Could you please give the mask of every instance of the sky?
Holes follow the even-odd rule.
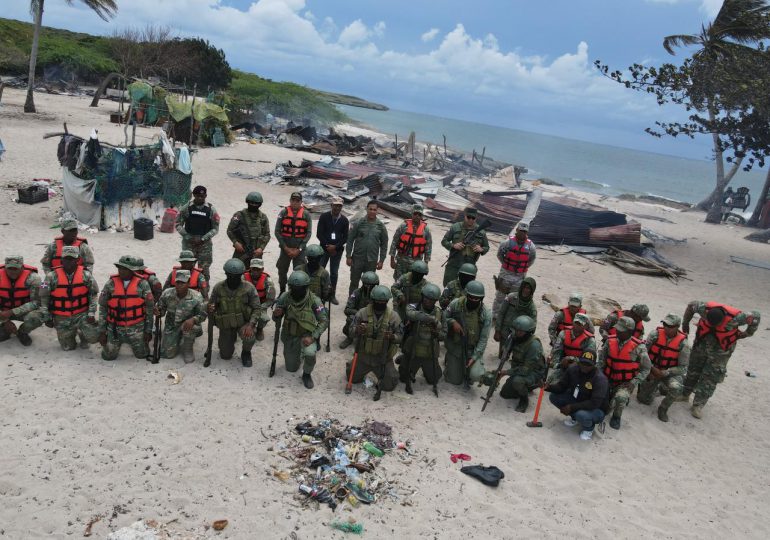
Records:
[[[96,34],[109,34],[129,26],[140,27],[150,24],[169,26],[176,36],[201,36],[225,51],[230,66],[278,81],[290,81],[320,89],[354,95],[398,109],[691,158],[709,159],[709,140],[657,139],[643,132],[657,120],[683,119],[678,109],[661,109],[650,96],[629,90],[599,74],[592,64],[599,59],[618,70],[635,63],[652,64],[681,60],[686,51],[673,58],[662,49],[662,37],[673,34],[694,34],[717,14],[722,0],[410,0],[369,1],[365,0],[117,0],[119,11],[115,18],[106,23],[76,0],[71,7],[63,0],[46,1],[43,25]],[[29,0],[2,0],[0,16],[30,21]]]

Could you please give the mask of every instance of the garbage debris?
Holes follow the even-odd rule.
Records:
[[[459,453],[455,454],[450,454],[450,459],[452,463],[456,463],[459,461],[471,461],[471,456],[467,454],[462,453]]]
[[[643,255],[647,253],[648,257],[636,255],[627,251],[610,247],[600,259],[611,263],[623,270],[626,273],[666,277],[674,283],[678,283],[679,278],[685,276],[686,271],[680,267],[662,262],[656,262],[650,252],[644,250]]]
[[[363,525],[355,522],[356,521],[339,522],[341,521],[333,521],[328,525],[332,528],[340,531],[345,532],[353,533],[359,535],[363,534]]]
[[[220,519],[222,520],[217,520],[212,523],[212,527],[214,530],[219,531],[223,530],[227,527],[229,523],[227,519]]]
[[[460,469],[462,472],[477,479],[486,485],[496,487],[499,485],[499,481],[505,477],[504,472],[495,466],[472,465],[474,466],[465,466]]]

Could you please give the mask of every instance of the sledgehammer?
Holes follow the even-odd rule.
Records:
[[[546,361],[546,370],[540,389],[533,418],[532,421],[527,422],[526,425],[531,428],[537,428],[542,427],[542,423],[538,419],[541,405],[544,393],[544,389],[546,382],[550,365],[550,361]]]

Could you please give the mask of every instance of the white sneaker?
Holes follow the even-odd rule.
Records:
[[[587,441],[592,439],[592,437],[593,431],[582,431],[581,430],[580,435],[581,440]]]
[[[576,420],[570,417],[569,417],[563,421],[564,425],[568,427],[573,427],[577,425],[578,423]]]

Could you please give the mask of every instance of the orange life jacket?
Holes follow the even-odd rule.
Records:
[[[260,303],[264,303],[266,299],[267,293],[267,288],[266,284],[269,276],[264,270],[255,284],[253,280],[249,271],[244,273],[244,278],[246,282],[252,283],[255,287],[258,293]]]
[[[89,307],[89,290],[84,281],[84,270],[82,266],[78,266],[75,271],[71,284],[69,281],[65,271],[61,267],[54,269],[57,279],[57,286],[50,294],[50,312],[54,315],[69,317],[82,313],[87,312]]]
[[[571,330],[573,323],[573,316],[568,307],[565,307],[560,310],[563,315],[562,321],[558,324],[557,329],[557,334],[563,330]],[[586,314],[586,309],[580,308],[578,313]]]
[[[5,265],[0,265],[0,308],[4,310],[12,309],[23,305],[30,301],[31,293],[30,289],[25,284],[28,277],[33,272],[37,273],[37,268],[25,264],[18,278],[12,283],[6,272]]]
[[[61,266],[62,251],[64,246],[63,237],[64,236],[60,236],[55,239],[55,253],[50,262],[52,268],[56,268]],[[70,246],[77,247],[79,248],[82,243],[87,243],[87,239],[78,237],[76,239]],[[77,260],[77,264],[80,266],[83,265],[83,260],[81,255]]]
[[[123,327],[132,326],[142,323],[145,317],[145,298],[141,297],[138,292],[138,288],[139,284],[142,279],[139,275],[132,277],[129,283],[128,288],[124,288],[123,281],[119,275],[112,275],[111,278],[114,285],[114,290],[107,303],[107,323]]]
[[[715,327],[708,323],[706,317],[700,317],[697,328],[696,339],[701,339],[710,333],[714,334],[719,344],[721,349],[726,351],[738,340],[738,327],[728,330],[727,325],[734,318],[742,312],[731,306],[714,302],[709,302],[705,305],[707,310],[714,308],[721,308],[725,314],[723,321]]]
[[[644,327],[642,321],[637,321],[635,328],[633,332],[633,338],[641,339],[644,333]],[[618,320],[625,315],[625,310],[618,310],[614,312],[617,316]],[[617,332],[614,327],[609,327],[608,334],[610,336],[616,336]]]
[[[590,333],[585,330],[575,338],[572,337],[572,333],[571,328],[565,331],[563,346],[563,351],[565,358],[566,356],[581,357],[583,350],[583,343],[592,336]]]
[[[397,247],[398,253],[403,256],[407,256],[415,259],[420,257],[426,252],[427,242],[425,235],[426,222],[422,221],[415,232],[414,224],[412,219],[405,220],[406,228],[405,232],[400,236]]]
[[[505,255],[502,265],[503,268],[509,271],[517,273],[525,274],[529,268],[530,251],[532,244],[531,240],[527,239],[523,244],[519,244],[514,238],[510,238],[513,240],[513,244]]]
[[[305,217],[305,208],[301,207],[295,216],[293,209],[289,206],[285,208],[286,213],[281,221],[280,236],[287,238],[293,238],[304,239],[307,235],[309,223]]]
[[[614,387],[632,380],[639,371],[640,367],[640,362],[632,361],[631,356],[632,351],[642,342],[635,337],[631,337],[620,350],[618,340],[616,336],[609,337],[609,351],[604,372]]]
[[[661,369],[666,369],[677,366],[680,352],[680,345],[687,337],[683,332],[679,331],[669,344],[663,327],[657,327],[657,340],[649,349],[648,354],[653,365]]]
[[[190,272],[190,279],[188,283],[189,287],[194,290],[201,291],[200,282],[200,278],[202,271],[200,268],[194,267]],[[183,268],[180,266],[175,266],[172,270],[170,277],[170,285],[175,287],[176,281],[176,275],[177,271]]]

